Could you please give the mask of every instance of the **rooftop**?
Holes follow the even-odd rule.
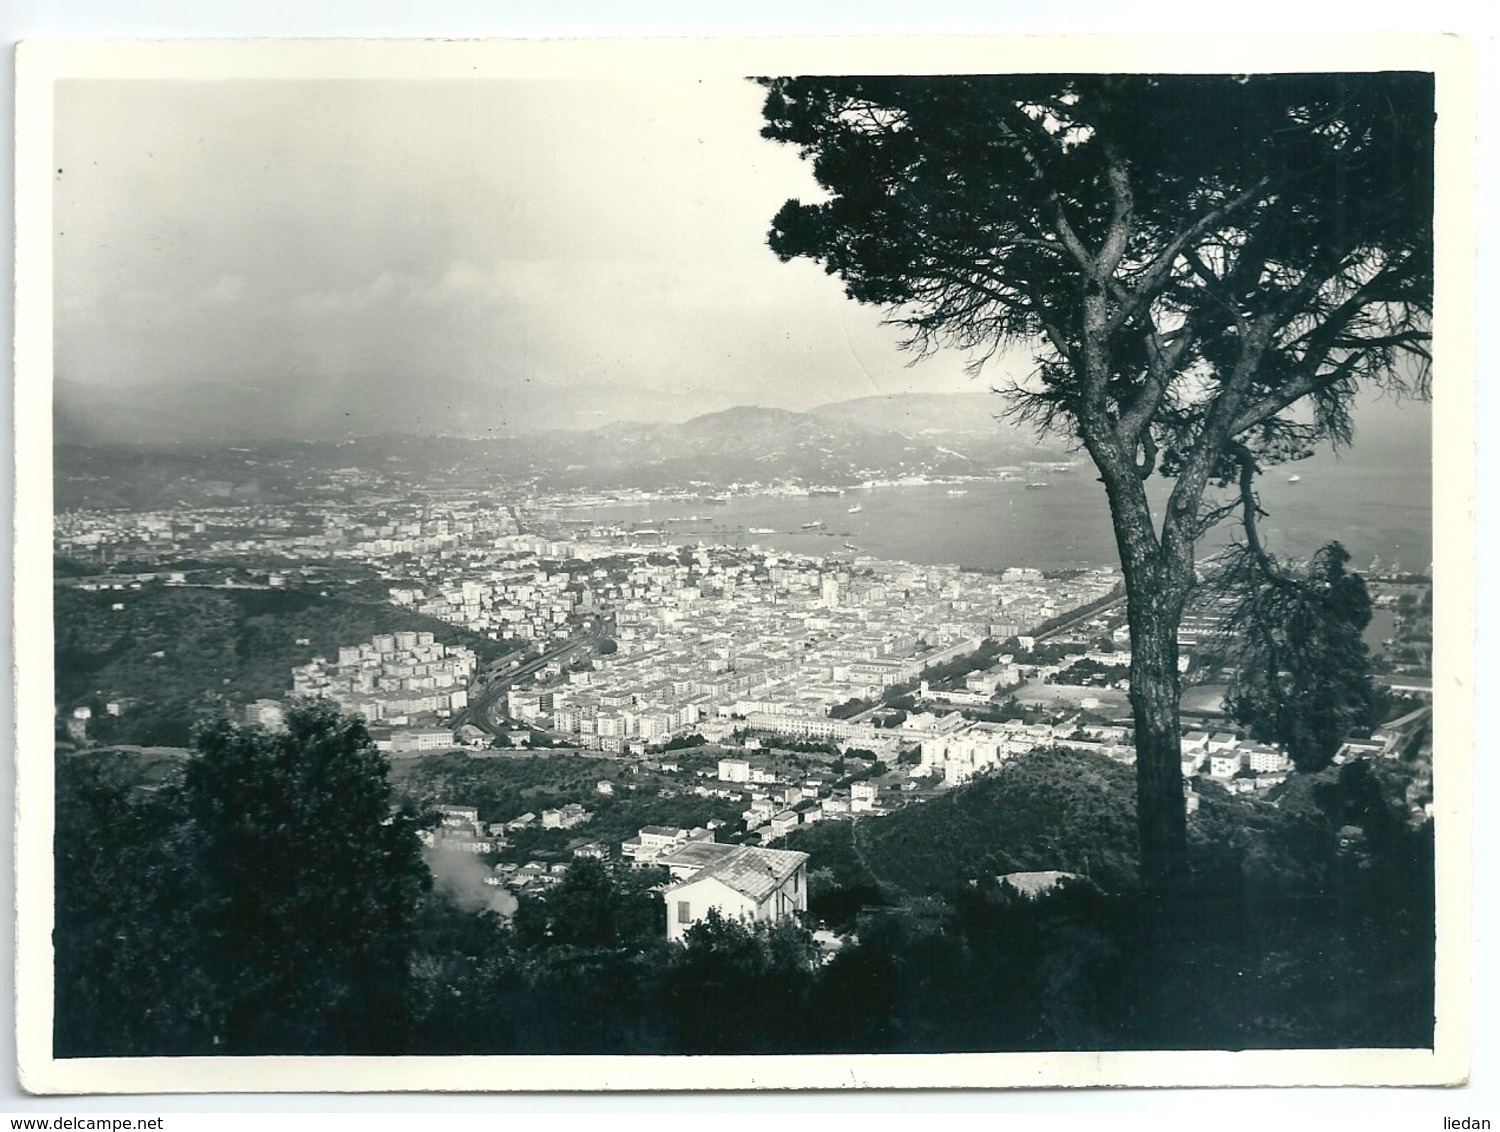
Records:
[[[730,846],[728,852],[721,855],[717,861],[704,868],[684,884],[695,883],[709,877],[717,879],[736,891],[757,901],[765,898],[807,862],[808,853],[743,846],[737,847]]]

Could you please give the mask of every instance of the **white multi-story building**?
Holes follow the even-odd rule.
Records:
[[[1229,749],[1210,754],[1208,758],[1208,772],[1211,777],[1225,779],[1234,777],[1243,767],[1240,751]]]
[[[1238,748],[1243,755],[1245,765],[1252,771],[1258,774],[1272,774],[1287,770],[1290,765],[1290,758],[1282,751],[1274,746],[1257,743],[1245,743]]]

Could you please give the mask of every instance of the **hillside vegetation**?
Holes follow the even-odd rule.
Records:
[[[877,888],[893,901],[905,896],[946,892],[971,880],[1013,872],[1054,869],[1087,875],[1106,891],[1119,892],[1135,884],[1134,782],[1130,769],[1097,756],[1061,750],[1041,750],[1020,757],[962,787],[922,805],[906,808],[886,817],[815,825],[792,833],[786,846],[812,853],[816,867],[829,871],[828,881],[842,888]]]
[[[886,987],[894,1002],[884,1007],[924,1034],[856,1048],[966,1047],[952,1018],[967,1018],[977,995],[1010,996],[1016,989],[984,972],[1004,954],[1030,983],[1026,1006],[996,1006],[1066,1032],[1070,1049],[1098,1041],[1170,1048],[1258,1048],[1355,1044],[1424,1046],[1431,1043],[1434,957],[1432,825],[1412,822],[1402,801],[1411,769],[1399,763],[1356,762],[1293,778],[1268,796],[1233,796],[1216,783],[1198,782],[1199,809],[1188,819],[1194,895],[1190,915],[1170,924],[1143,918],[1135,883],[1133,782],[1128,769],[1094,755],[1039,749],[928,803],[886,816],[810,826],[789,836],[785,845],[812,854],[808,899],[813,916],[859,940],[826,974]],[[1056,869],[1092,880],[1031,918],[1012,902],[985,897],[1004,873]],[[1044,1035],[1010,1033],[1007,1048],[1024,1048]],[[968,971],[956,983],[936,972]],[[1028,934],[1045,923],[1046,937]]]
[[[415,810],[427,811],[440,804],[474,805],[483,823],[509,821],[528,811],[539,816],[545,810],[580,801],[594,817],[576,829],[546,831],[556,835],[540,842],[520,837],[517,842],[530,851],[560,850],[567,842],[579,839],[597,840],[613,849],[648,824],[692,829],[715,819],[727,824],[738,824],[744,803],[686,793],[663,793],[658,783],[625,773],[619,760],[573,753],[487,758],[477,759],[461,753],[431,755],[394,769],[397,796]],[[603,779],[615,784],[614,795],[599,795],[594,787]]]
[[[58,586],[54,595],[56,699],[64,710],[82,702],[96,710],[91,733],[102,740],[153,745],[187,745],[195,711],[208,695],[231,695],[235,702],[287,695],[291,686],[291,669],[317,656],[334,657],[338,647],[368,641],[376,634],[405,630],[430,631],[442,643],[472,647],[485,659],[504,648],[496,642],[433,618],[384,603],[351,600],[307,590],[214,589],[149,585],[139,590],[91,592]],[[103,715],[103,705],[110,700],[128,703],[120,717]]]

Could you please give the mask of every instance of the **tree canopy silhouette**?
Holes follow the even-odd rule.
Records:
[[[296,701],[287,709],[285,730],[269,731],[213,716],[200,727],[193,757],[151,765],[132,754],[87,752],[58,762],[56,1049],[60,1057],[147,1054],[368,1054],[400,1052],[406,1040],[416,917],[431,883],[412,818],[393,812],[387,760],[374,747],[362,722],[321,701]]]
[[[197,912],[203,960],[222,996],[215,1012],[215,1040],[233,1052],[394,1052],[404,1038],[408,956],[418,903],[431,882],[410,817],[392,813],[387,760],[373,745],[362,721],[320,701],[301,701],[288,708],[284,731],[270,732],[220,719],[203,728],[183,779],[184,804],[206,897]]]
[[[913,77],[765,78],[764,137],[797,147],[828,196],[786,203],[773,220],[769,245],[782,260],[808,256],[842,279],[854,300],[883,306],[918,354],[949,347],[968,352],[975,373],[1003,349],[1025,344],[1034,351],[1034,372],[1003,387],[1011,415],[1073,438],[1093,459],[1108,498],[1128,596],[1142,878],[1149,890],[1168,893],[1187,872],[1179,747],[1177,626],[1195,578],[1195,544],[1210,526],[1234,514],[1253,527],[1254,491],[1218,493],[1272,464],[1304,457],[1319,441],[1350,442],[1352,405],[1362,387],[1427,394],[1432,280],[1433,80],[1425,73],[1249,76],[1014,75]],[[1154,475],[1173,480],[1166,503],[1155,516],[1144,485]]]
[[[1304,571],[1289,570],[1276,563],[1260,563],[1254,553],[1234,556],[1225,570],[1236,602],[1221,631],[1226,655],[1236,671],[1225,698],[1229,713],[1261,739],[1282,743],[1299,771],[1316,772],[1328,766],[1342,739],[1355,727],[1370,726],[1377,702],[1362,634],[1371,620],[1371,602],[1362,578],[1345,570],[1350,555],[1336,541],[1319,550]]]

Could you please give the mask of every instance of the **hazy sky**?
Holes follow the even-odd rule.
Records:
[[[504,389],[522,381],[671,393],[686,415],[742,403],[800,407],[876,393],[983,389],[964,375],[961,356],[937,356],[912,368],[877,312],[846,300],[839,283],[806,260],[782,265],[764,244],[770,220],[787,196],[816,196],[817,188],[794,151],[759,138],[761,90],[747,81],[706,82],[71,82],[58,84],[56,103],[56,375],[84,384],[246,382],[292,375],[315,383],[374,373],[415,380],[460,379]]]

